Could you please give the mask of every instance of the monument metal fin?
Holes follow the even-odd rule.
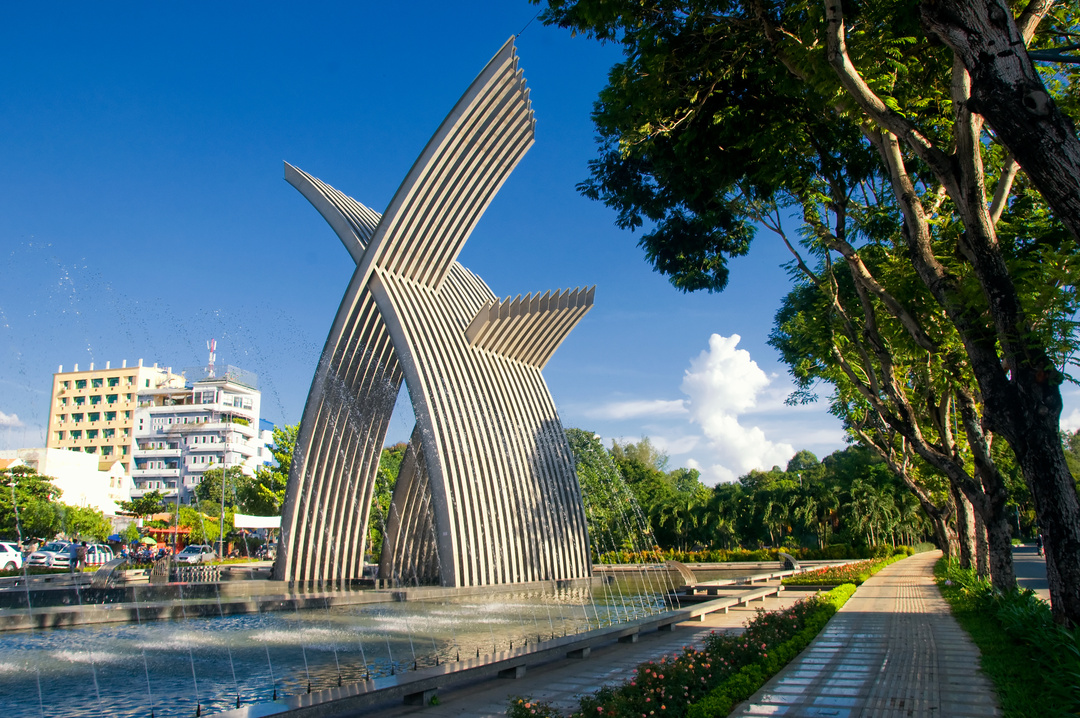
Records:
[[[595,285],[587,290],[581,289],[532,294],[488,302],[475,315],[465,331],[466,337],[471,346],[505,356],[511,359],[542,368],[572,329],[592,307],[595,290]]]

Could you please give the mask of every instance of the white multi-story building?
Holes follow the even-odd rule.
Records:
[[[270,462],[271,457],[268,446],[272,441],[272,431],[260,430],[260,394],[255,375],[228,366],[223,375],[199,380],[180,388],[166,386],[140,390],[134,417],[135,463],[132,473],[136,488],[131,494],[136,497],[157,489],[169,500],[192,504],[195,489],[207,469],[238,466],[245,475],[253,476],[257,466]]]

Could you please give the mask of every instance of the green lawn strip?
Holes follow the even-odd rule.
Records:
[[[872,559],[842,566],[824,568],[784,578],[781,583],[786,586],[811,586],[818,585],[833,586],[845,583],[860,585],[885,567],[911,555],[905,550],[886,558]]]
[[[809,645],[836,612],[855,593],[856,585],[844,584],[835,588],[818,598],[819,609],[808,616],[803,628],[793,636],[757,661],[743,667],[712,690],[703,698],[690,706],[686,714],[688,718],[721,718],[728,715],[735,705],[751,696]]]
[[[987,581],[978,579],[971,570],[964,570],[943,558],[935,565],[935,577],[942,594],[951,607],[953,615],[981,652],[980,666],[984,674],[993,682],[998,701],[1006,718],[1076,715],[1080,709],[1080,651],[1077,647],[1077,633],[1054,625],[1047,605],[1031,593],[1018,591],[1005,595],[994,593]]]
[[[582,698],[573,716],[644,716],[648,718],[657,716],[726,715],[712,712],[715,700],[710,701],[703,707],[692,707],[712,697],[717,688],[727,686],[725,695],[748,688],[756,678],[759,682],[750,693],[793,658],[817,635],[830,618],[856,589],[848,583],[818,597],[811,597],[783,610],[770,613],[760,611],[749,621],[743,634],[714,633],[707,638],[703,649],[684,648],[681,652],[639,665],[632,679],[616,686],[605,687],[593,695]],[[511,718],[554,717],[561,714],[547,703],[516,696],[511,701],[507,713]]]

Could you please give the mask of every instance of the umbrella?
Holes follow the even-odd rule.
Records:
[[[148,545],[156,545],[158,541],[154,538],[149,536],[141,537],[141,543]]]
[[[107,540],[113,542],[122,542],[124,538],[117,534],[113,534],[108,536]]]

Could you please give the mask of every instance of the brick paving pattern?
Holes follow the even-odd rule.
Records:
[[[1000,716],[991,684],[978,670],[979,652],[955,620],[933,582],[933,566],[941,552],[929,552],[891,565],[863,584],[811,645],[749,700],[737,707],[732,716],[777,716],[817,718],[853,718],[864,716],[887,718],[916,718],[928,716],[955,718]]]

